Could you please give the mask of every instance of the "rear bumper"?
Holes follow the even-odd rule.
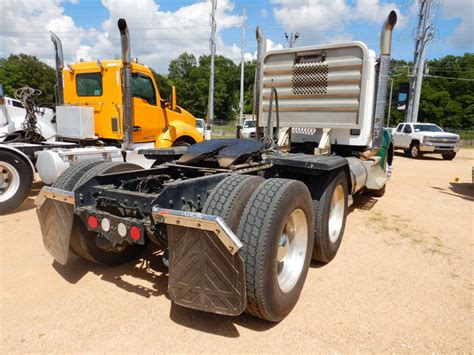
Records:
[[[59,263],[65,265],[68,260],[70,237],[75,216],[80,217],[90,231],[86,219],[93,214],[99,223],[93,231],[101,234],[114,244],[125,240],[131,243],[143,243],[145,234],[153,231],[152,226],[165,225],[170,256],[168,291],[173,302],[186,307],[209,312],[227,315],[239,315],[246,309],[245,271],[244,262],[238,250],[242,248],[242,243],[220,217],[212,215],[159,208],[155,206],[152,211],[151,220],[144,221],[132,218],[115,216],[91,207],[75,208],[74,193],[49,187],[44,187],[36,200],[37,212],[41,227],[43,241],[46,249]],[[133,225],[140,228],[142,239],[130,239],[130,234],[120,236],[118,232],[120,222],[126,226],[129,231]],[[102,231],[102,220],[107,218],[108,231]]]

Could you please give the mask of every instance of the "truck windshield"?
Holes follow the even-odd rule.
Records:
[[[76,90],[78,96],[102,96],[102,77],[101,73],[83,73],[76,75]]]
[[[255,121],[245,121],[244,124],[244,128],[254,128],[255,126]]]
[[[422,132],[443,132],[443,130],[439,127],[433,124],[431,125],[423,125],[415,124],[414,127],[415,132],[421,131]]]
[[[132,79],[131,92],[133,97],[141,98],[145,100],[152,105],[156,105],[156,97],[154,88],[153,84],[151,80],[148,76],[142,74],[136,73],[132,73]]]

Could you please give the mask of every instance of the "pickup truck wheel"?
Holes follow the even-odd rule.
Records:
[[[204,214],[219,215],[235,234],[236,233],[243,212],[250,197],[255,190],[264,180],[263,178],[257,176],[245,175],[232,175],[225,178],[220,182],[216,186],[212,191],[206,201],[202,210]]]
[[[26,161],[13,152],[3,151],[0,154],[0,215],[2,215],[13,211],[19,207],[25,200],[28,196],[33,182],[33,171]]]
[[[419,144],[417,143],[412,143],[410,147],[410,157],[414,159],[418,159],[422,157],[422,153],[420,151]]]
[[[453,160],[455,158],[456,154],[456,152],[451,152],[449,153],[444,153],[442,154],[442,158],[445,160]]]
[[[320,262],[327,263],[331,261],[336,255],[342,240],[346,221],[347,213],[348,195],[347,178],[345,172],[340,172],[334,178],[329,177],[328,182],[319,200],[313,200],[315,223],[314,245],[313,249],[312,258]]]
[[[308,188],[302,182],[284,179],[269,179],[259,185],[250,198],[246,206],[239,224],[237,235],[244,245],[240,252],[245,264],[247,299],[247,305],[246,312],[263,319],[274,322],[278,322],[285,318],[296,305],[306,278],[310,262],[314,231],[312,201]]]
[[[99,264],[112,265],[117,265],[128,261],[135,258],[145,249],[146,245],[124,243],[113,246],[99,234],[89,231],[85,225],[79,217],[75,216],[72,229],[70,247],[79,255],[85,259]],[[142,169],[142,167],[131,163],[111,162],[104,162],[89,169],[77,182],[75,190],[90,179],[98,175],[112,173],[123,172]]]

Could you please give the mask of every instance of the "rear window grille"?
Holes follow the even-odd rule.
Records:
[[[305,63],[300,63],[294,64],[292,79],[292,93],[295,95],[322,95],[327,94],[328,80],[328,64],[321,62],[307,62]]]

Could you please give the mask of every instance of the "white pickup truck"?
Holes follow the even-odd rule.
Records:
[[[451,133],[445,132],[438,125],[427,123],[400,123],[396,128],[393,135],[394,139],[394,149],[403,149],[406,155],[415,158],[421,158],[425,154],[441,154],[444,160],[452,160],[456,155],[456,153],[459,149],[459,135]]]

